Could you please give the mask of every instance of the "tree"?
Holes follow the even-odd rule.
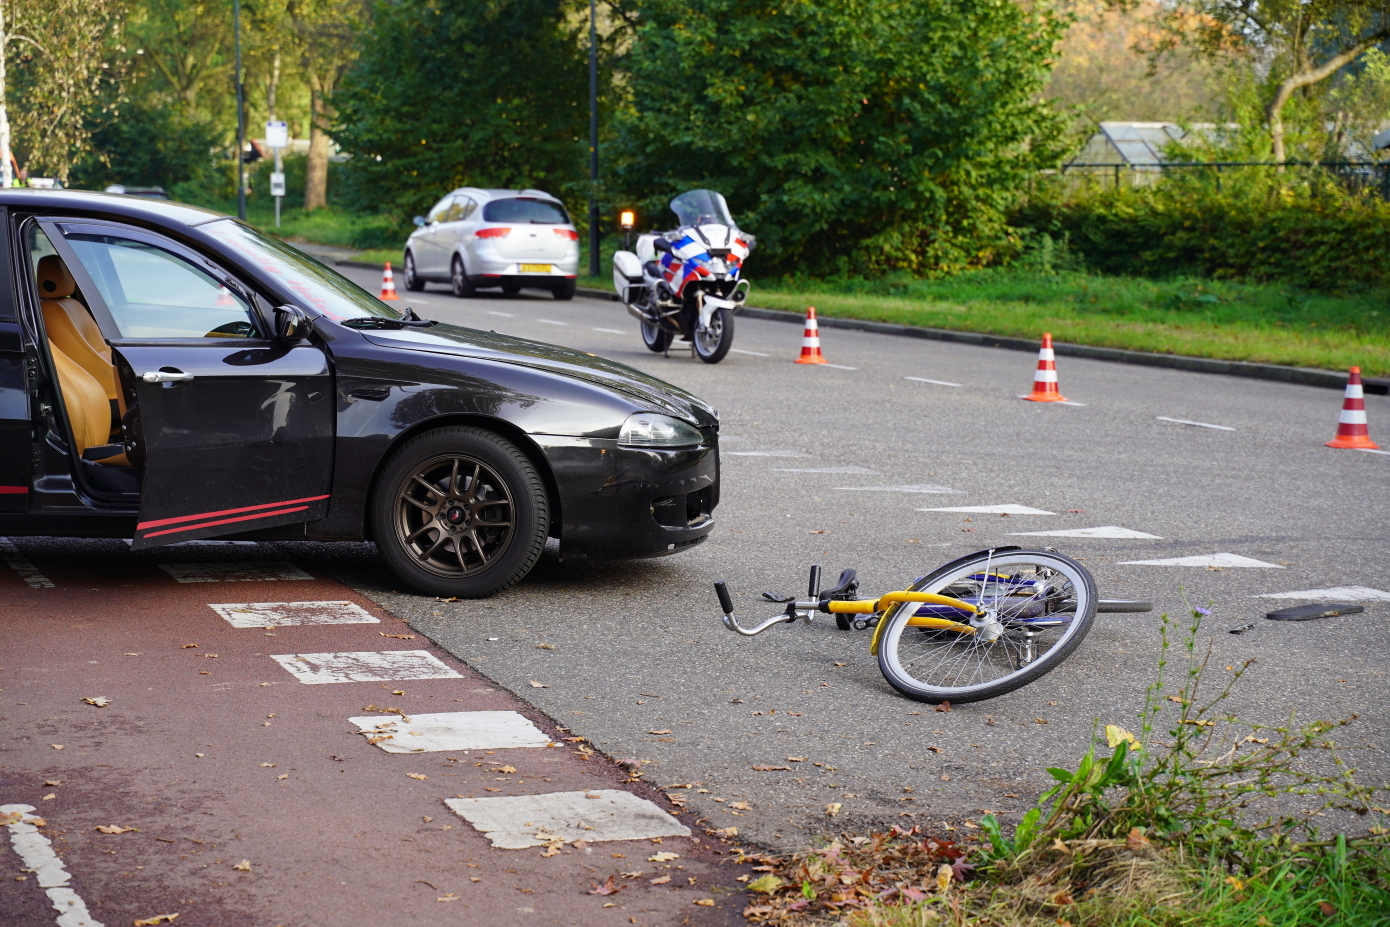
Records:
[[[219,90],[233,78],[230,52],[232,41],[231,11],[222,0],[142,0],[131,10],[131,38],[142,43],[143,53],[166,82],[189,116],[197,113],[200,103],[200,93],[206,84],[216,84]]]
[[[339,81],[356,59],[360,32],[368,19],[368,9],[365,0],[290,0],[286,8],[299,44],[301,65],[311,93],[310,138],[306,175],[305,209],[309,211],[327,206],[327,195],[329,130],[333,119],[333,95]]]
[[[121,30],[120,8],[115,0],[47,0],[33,4],[10,4],[0,28],[0,156],[8,160],[12,145],[22,154],[28,171],[49,173],[65,183],[73,165],[86,152],[92,132],[118,103],[119,94],[103,93],[120,74],[109,52]],[[8,102],[19,101],[11,120]]]
[[[338,113],[333,135],[352,159],[345,165],[355,202],[363,206],[422,211],[442,193],[455,186],[542,187],[557,193],[583,177],[586,146],[587,90],[586,49],[574,0],[479,0],[466,6],[435,0],[402,0],[377,7],[372,31],[364,36],[361,57],[334,98]]]
[[[895,269],[938,274],[990,261],[1009,245],[1005,217],[1036,168],[1056,164],[1063,121],[1041,98],[1062,24],[1041,5],[977,0],[647,0],[626,62],[632,102],[616,115],[617,187],[652,210],[682,188],[705,186],[723,191],[741,225],[757,235],[765,267],[794,271],[864,274]]]
[[[1264,109],[1274,161],[1286,161],[1284,111],[1294,94],[1309,91],[1363,56],[1367,51],[1390,39],[1390,0],[1185,0],[1168,8],[1162,18],[1171,39],[1156,50],[1160,52],[1176,46],[1179,34],[1192,34],[1199,49],[1210,56],[1229,56],[1233,49],[1242,50],[1259,65],[1269,68],[1271,93]]]

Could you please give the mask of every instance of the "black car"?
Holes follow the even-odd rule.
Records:
[[[417,589],[445,596],[484,596],[518,582],[536,563],[549,537],[558,539],[561,557],[640,558],[676,553],[706,539],[719,498],[718,423],[714,409],[684,391],[610,360],[560,347],[428,321],[394,309],[303,253],[231,217],[184,205],[105,194],[0,190],[0,240],[10,271],[0,275],[0,534],[130,538],[135,549],[200,538],[372,540],[395,572]]]

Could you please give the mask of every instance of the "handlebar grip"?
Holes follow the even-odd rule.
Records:
[[[727,588],[725,581],[721,580],[714,583],[714,587],[720,603],[722,610],[725,615],[730,615],[734,612],[734,607],[731,596]]]
[[[821,567],[818,565],[813,565],[810,569],[808,589],[808,598],[813,599],[818,599],[821,583]]]

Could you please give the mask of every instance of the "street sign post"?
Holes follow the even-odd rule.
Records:
[[[285,178],[282,161],[282,151],[289,146],[288,124],[283,121],[268,121],[265,125],[265,136],[267,146],[273,149],[275,154],[275,169],[271,176],[271,195],[275,198],[276,228],[280,227],[281,201],[285,195]]]

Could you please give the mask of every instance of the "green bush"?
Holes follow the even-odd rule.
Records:
[[[1348,190],[1340,181],[1319,169],[1292,168],[1281,174],[1267,169],[1247,169],[1226,175],[1218,189],[1214,173],[1169,176],[1150,188],[1042,192],[1013,216],[1015,226],[1065,239],[1090,268],[1106,273],[1163,278],[1181,274],[1212,278],[1284,283],[1312,289],[1333,290],[1384,283],[1390,279],[1390,205],[1373,194]]]

